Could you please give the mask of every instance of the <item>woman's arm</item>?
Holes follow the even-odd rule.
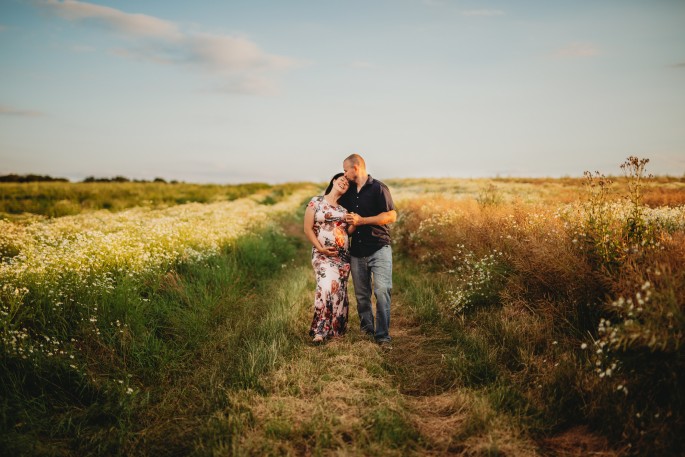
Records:
[[[304,222],[304,232],[307,238],[313,246],[317,251],[328,256],[337,255],[337,249],[333,247],[326,247],[321,244],[317,238],[313,228],[314,226],[314,221],[315,209],[311,206],[308,205],[305,211]]]

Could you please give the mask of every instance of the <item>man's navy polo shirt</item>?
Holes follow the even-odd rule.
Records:
[[[356,183],[350,183],[350,187],[340,200],[340,204],[350,212],[356,213],[363,217],[375,216],[381,213],[395,209],[389,189],[384,183],[369,176],[367,181],[358,193]],[[384,246],[391,243],[389,226],[385,225],[360,225],[352,235],[350,252],[352,256],[359,257],[369,256]]]

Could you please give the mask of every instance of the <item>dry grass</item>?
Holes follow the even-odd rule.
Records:
[[[420,311],[423,315],[453,323],[462,336],[453,341],[453,366],[450,373],[453,383],[474,387],[489,399],[499,418],[502,412],[518,419],[514,430],[527,430],[542,436],[558,435],[579,424],[590,425],[605,435],[579,438],[578,445],[598,455],[615,455],[602,442],[619,449],[632,445],[630,454],[643,455],[656,449],[664,455],[674,455],[683,445],[675,433],[682,421],[682,380],[683,316],[685,312],[685,236],[682,209],[647,208],[647,203],[680,203],[685,195],[682,181],[656,179],[645,183],[638,201],[621,194],[630,187],[628,178],[618,178],[603,200],[626,202],[619,205],[596,206],[608,223],[594,228],[587,224],[584,203],[588,193],[579,182],[516,181],[508,189],[492,188],[478,195],[468,183],[460,183],[458,194],[449,195],[447,183],[435,183],[432,190],[398,201],[400,216],[395,233],[397,251],[407,257],[403,269],[418,260],[416,275],[432,275],[434,311]],[[425,183],[410,182],[412,192]],[[500,186],[500,180],[481,185]],[[570,452],[558,449],[559,456]],[[553,441],[563,447],[563,440]],[[415,282],[404,287],[417,287]]]
[[[592,433],[584,426],[576,426],[559,435],[544,440],[544,448],[552,457],[618,457],[626,454],[626,450],[616,451],[612,450],[608,450],[609,444],[607,439]]]
[[[464,388],[454,376],[446,359],[455,346],[451,336],[438,328],[422,328],[401,303],[395,307],[400,315],[395,321],[394,348],[388,356],[388,367],[404,397],[412,423],[422,438],[421,455],[452,455],[475,456],[486,455],[517,456],[538,456],[537,445],[517,423],[507,416],[498,413],[478,390]]]
[[[275,371],[263,380],[264,393],[253,391],[242,391],[231,395],[229,403],[250,411],[251,421],[245,427],[236,446],[239,454],[253,455],[268,454],[285,454],[305,455],[342,450],[349,454],[362,455],[369,453],[387,455],[403,455],[404,443],[384,443],[381,427],[373,422],[372,413],[380,410],[396,412],[401,415],[404,409],[401,396],[383,374],[381,354],[375,344],[352,332],[343,339],[331,342],[323,347],[306,346],[297,359]],[[384,444],[390,444],[390,449],[384,450]]]
[[[472,179],[458,178],[426,179],[407,178],[383,180],[391,189],[395,201],[425,196],[440,196],[452,199],[466,198],[483,201],[488,199],[505,203],[519,202],[526,203],[562,204],[577,202],[583,196],[585,179],[581,178],[476,178]],[[679,206],[685,204],[685,178],[659,176],[651,179],[645,183],[645,204],[652,207],[661,206]],[[627,193],[628,179],[623,176],[610,177],[614,183],[611,188],[610,199],[621,199]]]

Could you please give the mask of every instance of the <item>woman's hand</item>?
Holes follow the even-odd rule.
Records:
[[[337,256],[338,254],[338,249],[335,247],[327,246],[329,247],[323,246],[320,247],[316,250],[320,253],[330,257],[331,256]]]

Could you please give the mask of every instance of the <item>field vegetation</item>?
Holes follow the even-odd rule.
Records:
[[[0,217],[16,220],[18,216],[37,215],[56,217],[79,214],[83,212],[104,209],[112,211],[119,211],[135,207],[160,208],[187,203],[208,203],[229,201],[250,196],[261,197],[266,204],[277,202],[283,196],[302,186],[298,182],[274,186],[262,183],[255,183],[231,185],[219,185],[153,182],[85,182],[79,183],[57,182],[42,182],[12,183],[0,182]]]
[[[393,350],[383,351],[359,332],[353,298],[348,335],[323,346],[311,346],[307,333],[313,305],[314,278],[301,226],[305,202],[323,189],[317,184],[213,186],[155,183],[44,183],[0,184],[3,202],[15,202],[0,222],[0,453],[6,455],[350,455],[581,456],[683,455],[685,421],[683,335],[685,316],[685,182],[678,178],[649,177],[646,161],[630,157],[618,177],[589,173],[582,179],[388,179],[400,216],[394,228]]]
[[[584,425],[610,439],[618,453],[645,455],[680,455],[685,447],[681,431],[685,425],[684,340],[685,304],[685,208],[681,203],[685,190],[682,184],[661,180],[658,189],[646,172],[647,161],[631,157],[623,164],[624,176],[616,190],[613,180],[598,173],[587,173],[581,189],[580,182],[550,183],[565,202],[568,184],[576,186],[576,201],[555,204],[553,194],[537,200],[517,185],[487,184],[475,198],[453,198],[446,194],[405,199],[396,231],[396,245],[402,256],[402,288],[413,291],[412,305],[427,333],[436,325],[452,336],[444,357],[443,384],[476,391],[496,411],[512,419],[521,433],[541,439]],[[676,202],[674,206],[653,204],[657,201]],[[647,194],[653,196],[651,208],[645,204]]]
[[[580,178],[476,178],[472,179],[456,178],[421,178],[389,179],[385,181],[394,192],[394,198],[401,200],[405,198],[410,199],[421,196],[434,196],[438,195],[449,198],[461,198],[469,197],[481,203],[510,203],[514,202],[557,205],[578,202],[586,192],[587,176]],[[642,204],[649,207],[669,206],[670,207],[685,205],[685,177],[652,176],[642,181]],[[605,196],[608,201],[623,201],[629,190],[630,180],[626,175],[606,175],[604,178],[612,183],[606,190]],[[591,174],[597,176],[599,171]]]
[[[311,185],[289,193],[271,189],[268,194],[259,193],[243,199],[205,204],[192,203],[160,209],[138,207],[120,212],[98,211],[51,219],[26,219],[19,222],[2,221],[0,279],[0,340],[1,362],[0,445],[4,455],[129,454],[140,446],[145,453],[164,448],[173,454],[193,446],[193,441],[183,441],[205,407],[221,396],[214,391],[226,385],[245,387],[255,385],[257,377],[291,346],[289,314],[276,312],[269,282],[293,263],[296,241],[282,233],[277,222],[283,213],[292,214],[306,196],[315,191]],[[220,360],[222,364],[218,379],[211,371]],[[273,337],[282,339],[283,346],[273,346]],[[202,355],[213,348],[212,357]],[[193,378],[207,373],[208,379]]]

